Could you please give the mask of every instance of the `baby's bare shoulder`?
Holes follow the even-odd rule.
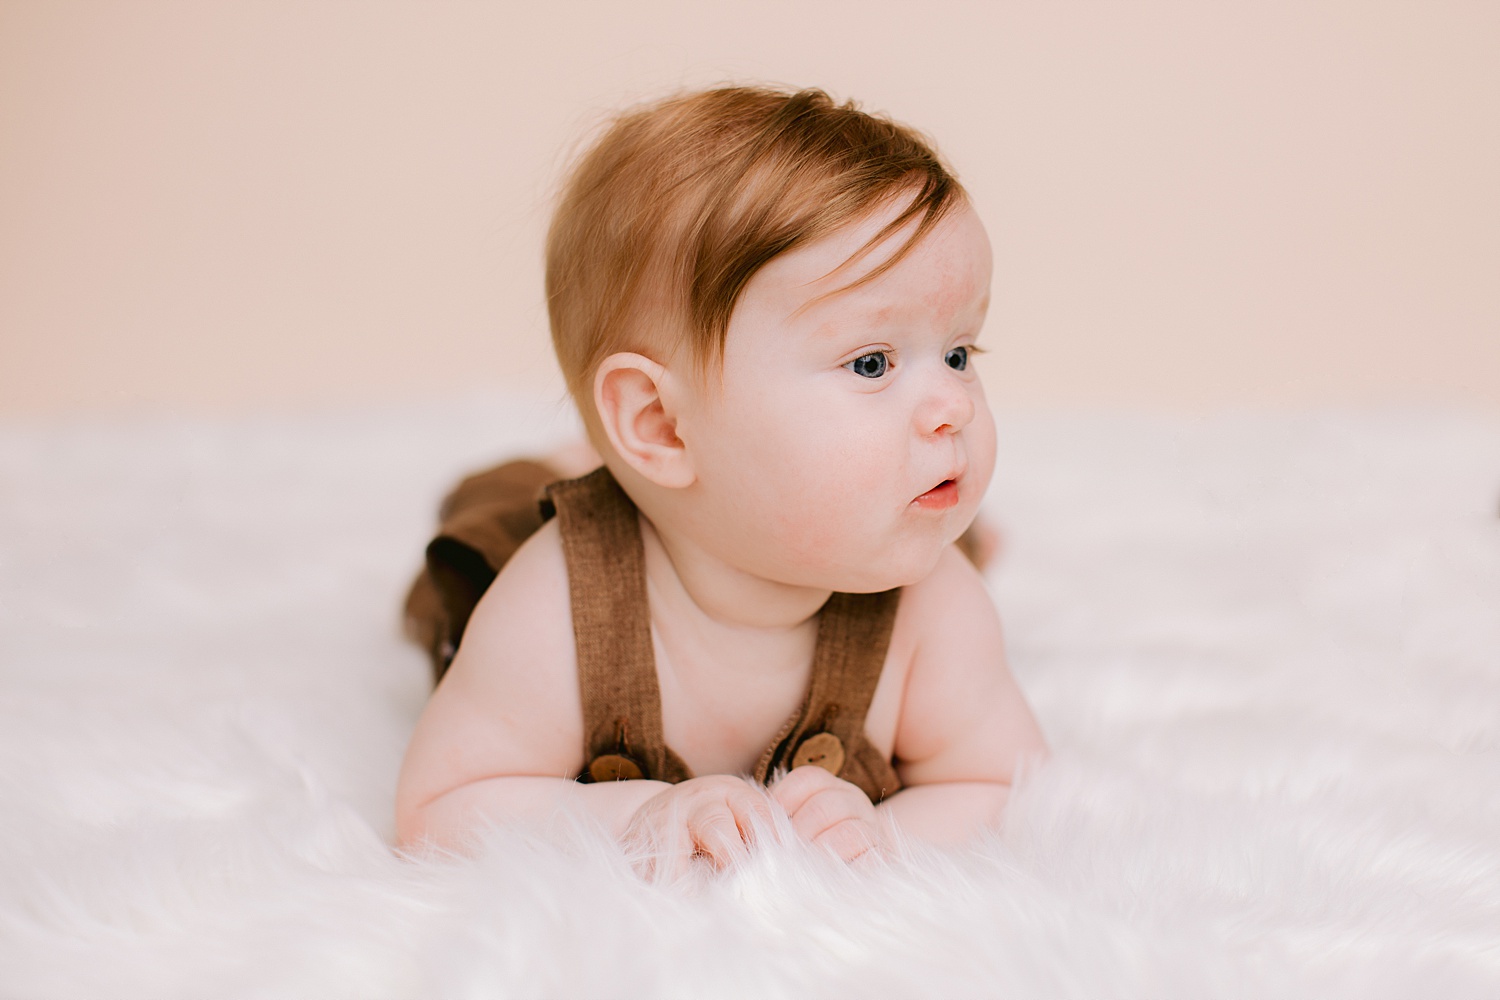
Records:
[[[517,550],[479,601],[466,628],[452,671],[469,683],[506,686],[573,676],[574,652],[568,577],[557,521],[546,523]]]
[[[943,631],[962,626],[958,620],[963,612],[976,613],[985,610],[999,622],[993,601],[980,573],[957,546],[947,546],[932,573],[901,590],[901,615],[908,617],[911,627],[924,631]]]
[[[582,731],[567,573],[555,520],[547,524],[521,546],[477,604],[455,658],[419,720],[409,748],[398,797],[407,802],[421,803],[467,782],[503,775],[563,775],[580,767]]]
[[[979,652],[987,656],[997,651],[1000,637],[999,616],[983,578],[973,565],[955,546],[945,550],[933,572],[921,580],[903,588],[896,627],[905,634],[915,653],[950,646],[973,647],[977,640],[988,647]]]
[[[904,782],[911,784],[943,780],[991,780],[1009,776],[1010,765],[1018,752],[1040,746],[1040,732],[1007,666],[999,614],[981,575],[961,553],[950,547],[930,576],[904,589],[898,621],[911,652],[895,748]]]
[[[899,640],[908,657],[907,701],[916,699],[919,707],[928,696],[943,698],[954,688],[972,688],[1006,671],[1000,616],[980,573],[954,546],[945,550],[933,572],[922,580],[903,588],[893,645]]]

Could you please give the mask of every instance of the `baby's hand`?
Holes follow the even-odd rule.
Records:
[[[809,765],[793,769],[770,788],[772,798],[785,809],[795,830],[810,842],[824,846],[846,861],[852,861],[879,845],[877,816],[873,804],[861,789],[817,766]]]
[[[764,830],[772,828],[767,798],[741,778],[724,775],[712,775],[687,780],[671,786],[646,801],[635,812],[621,840],[629,848],[642,853],[643,874],[674,874],[685,869],[696,858],[702,857],[719,869],[747,857],[752,835],[752,820],[758,820]]]

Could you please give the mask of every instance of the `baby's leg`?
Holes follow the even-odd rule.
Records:
[[[438,532],[426,548],[424,566],[409,590],[403,613],[407,634],[427,652],[440,679],[455,653],[474,607],[510,557],[544,523],[539,503],[545,485],[589,471],[588,454],[593,450],[580,445],[562,449],[542,460],[511,461],[465,478],[446,497],[440,506]]]

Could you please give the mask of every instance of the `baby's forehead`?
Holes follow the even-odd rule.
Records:
[[[913,244],[910,240],[915,224],[892,234],[873,248],[868,247],[870,236],[880,234],[880,219],[773,258],[749,283],[736,310],[819,329],[842,323],[880,324],[924,315],[955,316],[976,311],[982,314],[988,303],[992,261],[987,237],[977,217],[966,206],[943,220]]]

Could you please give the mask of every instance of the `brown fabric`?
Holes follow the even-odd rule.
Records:
[[[444,503],[441,532],[428,548],[428,566],[411,590],[406,607],[408,630],[433,656],[434,668],[441,677],[480,595],[520,544],[550,516],[557,515],[568,575],[584,720],[585,766],[579,780],[640,772],[643,777],[676,783],[694,776],[686,763],[665,744],[637,509],[606,469],[546,487],[541,504],[536,503],[541,486],[555,476],[544,465],[530,462],[509,464],[465,479]],[[864,720],[884,663],[900,594],[895,590],[877,594],[833,594],[821,611],[808,692],[801,706],[762,755],[753,776],[764,784],[789,767],[805,741],[824,732],[836,737],[845,757],[837,772],[877,802],[901,788],[892,764],[864,735]]]
[[[546,495],[558,518],[568,576],[583,714],[587,776],[594,761],[601,756],[624,756],[635,762],[647,778],[676,783],[694,776],[686,763],[666,746],[662,729],[661,703],[650,630],[643,550],[636,508],[604,467],[582,478],[553,484]]]
[[[901,591],[893,590],[874,594],[833,593],[821,611],[808,695],[799,713],[790,720],[781,735],[763,755],[755,771],[756,780],[767,783],[779,769],[790,767],[793,755],[806,740],[823,732],[836,735],[846,755],[838,776],[860,787],[875,803],[902,787],[891,761],[870,743],[864,732],[866,715],[883,667]]]
[[[405,604],[404,617],[407,634],[429,654],[436,679],[440,679],[451,662],[476,603],[518,547],[544,523],[539,504],[545,486],[557,478],[556,472],[539,462],[517,460],[465,478],[445,498],[440,509],[441,527],[426,550],[424,568],[410,588]]]

